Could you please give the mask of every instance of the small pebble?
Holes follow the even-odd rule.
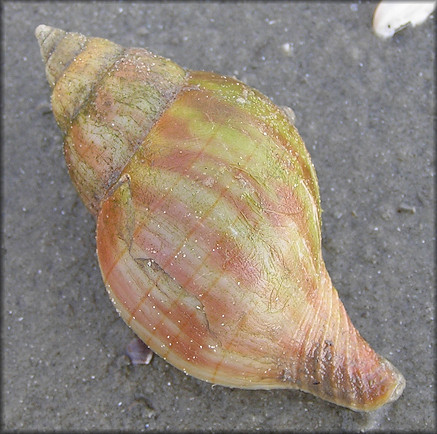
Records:
[[[293,45],[287,42],[287,43],[282,44],[281,47],[282,51],[286,56],[291,57],[293,54],[293,49],[294,49]]]
[[[153,356],[153,351],[137,337],[132,339],[126,348],[126,352],[131,361],[132,365],[144,364],[148,365],[151,361]]]
[[[407,204],[403,203],[401,203],[398,208],[397,211],[400,213],[406,213],[415,214],[416,210],[414,206],[411,206]]]

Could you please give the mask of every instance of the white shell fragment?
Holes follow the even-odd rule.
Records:
[[[373,29],[377,36],[386,39],[391,37],[398,31],[410,24],[414,27],[424,22],[434,10],[436,6],[437,1],[419,2],[401,2],[381,1],[376,8],[373,17]]]

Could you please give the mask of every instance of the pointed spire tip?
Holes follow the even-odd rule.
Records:
[[[43,42],[52,31],[53,29],[54,28],[49,26],[42,24],[38,26],[37,26],[35,30],[35,36],[38,41],[39,45],[41,46]]]

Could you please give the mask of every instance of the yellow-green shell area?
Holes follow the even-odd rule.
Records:
[[[111,298],[122,317],[152,350],[186,373],[210,382],[233,387],[254,388],[298,388],[354,410],[372,410],[398,397],[404,386],[403,377],[390,363],[375,353],[352,325],[325,268],[321,254],[321,209],[316,175],[308,153],[297,131],[281,110],[259,92],[234,79],[207,72],[187,72],[170,61],[140,49],[125,49],[101,39],[78,39],[83,46],[60,74],[49,68],[50,76],[56,76],[52,101],[56,117],[65,134],[65,153],[71,176],[86,206],[97,216],[97,249],[102,275]]]

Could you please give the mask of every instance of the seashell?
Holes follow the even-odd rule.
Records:
[[[69,172],[83,202],[97,218],[97,254],[105,286],[118,312],[143,342],[172,365],[197,378],[224,386],[255,389],[289,388],[302,390],[352,410],[369,411],[400,397],[406,380],[390,362],[376,354],[353,326],[328,275],[321,254],[321,210],[316,173],[302,139],[283,111],[261,94],[238,80],[209,72],[185,70],[174,63],[140,48],[127,49],[102,38],[91,38],[42,25],[35,29],[52,92],[52,109],[57,122],[65,137],[64,150]]]
[[[384,0],[379,3],[375,10],[373,17],[373,29],[376,35],[384,39],[390,38],[397,32],[401,30],[410,24],[413,27],[422,24],[435,9],[437,1],[427,1],[423,2],[419,1],[411,2],[396,2]]]

